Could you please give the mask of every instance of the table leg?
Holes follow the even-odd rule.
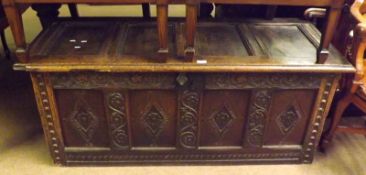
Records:
[[[193,3],[191,4],[187,4],[186,9],[186,38],[185,55],[185,59],[188,61],[193,61],[195,53],[194,43],[195,41],[195,37],[197,22],[197,5]]]
[[[157,4],[157,19],[158,29],[159,41],[159,45],[158,56],[159,56],[158,60],[161,61],[166,61],[166,59],[168,52],[168,10],[168,5],[166,4]]]
[[[327,59],[329,54],[329,47],[331,42],[336,28],[338,24],[338,20],[341,14],[342,10],[342,8],[340,7],[332,7],[327,10],[327,21],[323,31],[322,34],[320,45],[317,52],[317,63],[323,64]]]

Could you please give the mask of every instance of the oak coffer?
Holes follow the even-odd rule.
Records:
[[[316,50],[319,43],[320,34],[312,25],[301,21],[289,22],[283,20],[270,22],[251,21],[223,23],[207,23],[203,22],[198,24],[195,49],[197,57],[195,62],[184,62],[184,24],[177,22],[168,23],[169,54],[165,63],[154,61],[160,55],[155,52],[159,49],[155,24],[146,22],[95,20],[93,21],[63,21],[56,23],[42,33],[28,48],[29,62],[16,64],[15,69],[30,71],[47,143],[55,163],[66,165],[165,164],[223,164],[246,163],[260,164],[265,163],[308,163],[312,162],[325,119],[335,92],[341,73],[354,72],[353,68],[335,49],[331,48],[329,57],[324,64],[316,64]]]

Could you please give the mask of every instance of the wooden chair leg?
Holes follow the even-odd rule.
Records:
[[[157,61],[161,62],[165,62],[168,54],[168,20],[168,5],[162,4],[157,4],[157,17],[158,29],[159,41],[159,45],[158,56]]]
[[[342,11],[343,3],[335,5],[334,6],[328,9],[327,10],[327,22],[322,32],[321,41],[320,45],[317,52],[317,63],[322,64],[327,60],[329,53],[329,47],[332,40],[333,35],[337,26],[339,17],[340,17]]]
[[[78,12],[77,5],[75,4],[68,4],[68,7],[72,18],[74,19],[79,18],[79,13]]]
[[[27,58],[26,52],[27,46],[24,31],[23,23],[22,19],[21,14],[16,4],[12,1],[6,0],[2,1],[5,13],[9,21],[11,21],[9,24],[13,35],[14,37],[16,48],[15,52],[17,59],[21,62],[27,62],[28,56]]]
[[[7,44],[4,31],[3,29],[0,33],[1,41],[1,42],[3,46],[5,57],[8,59],[10,59],[10,50]]]
[[[195,51],[194,45],[195,43],[195,37],[197,22],[197,5],[193,3],[194,4],[187,4],[186,9],[186,40],[185,53],[185,57],[186,61],[194,61]]]
[[[339,123],[345,110],[349,105],[351,102],[351,95],[349,95],[339,101],[336,106],[336,110],[333,115],[332,118],[330,129],[325,133],[324,133],[319,146],[321,151],[325,152],[333,138],[336,131]]]

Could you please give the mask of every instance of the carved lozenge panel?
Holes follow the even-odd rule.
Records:
[[[311,116],[311,110],[315,100],[317,91],[315,90],[277,90],[273,92],[272,100],[272,104],[269,110],[269,116],[270,116],[263,139],[264,145],[301,145],[304,138],[305,130]]]
[[[177,96],[174,91],[166,90],[138,90],[134,91],[129,91],[129,104],[131,128],[132,147],[175,147],[176,145],[177,102]]]
[[[243,131],[245,120],[248,102],[249,102],[249,91],[234,90],[230,91],[218,90],[210,90],[205,92],[203,95],[202,115],[200,115],[199,125],[200,129],[199,146],[209,147],[222,146],[241,146],[242,144]]]
[[[64,137],[65,146],[72,147],[109,147],[109,142],[108,135],[106,118],[104,110],[103,99],[103,95],[101,92],[93,90],[56,90],[55,93],[62,129]]]

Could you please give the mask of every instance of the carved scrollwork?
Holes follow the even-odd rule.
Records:
[[[110,120],[110,130],[112,145],[111,145],[113,148],[122,149],[128,148],[129,144],[129,142],[127,118],[125,102],[125,98],[122,93],[118,92],[112,92],[107,95],[107,101],[108,109]]]
[[[145,89],[147,88],[152,89],[156,88],[163,89],[171,89],[175,87],[175,74],[158,74],[136,73],[127,73],[123,74],[115,73],[111,73],[107,74],[86,72],[86,73],[81,72],[79,73],[65,73],[51,74],[50,77],[53,87],[57,89],[83,89],[108,88],[115,87],[113,88],[141,89]]]
[[[206,77],[206,88],[211,89],[240,89],[263,88],[279,88],[286,89],[299,88],[314,89],[319,88],[322,76],[320,74],[319,76],[299,74],[251,74],[211,74]]]
[[[263,138],[264,132],[265,123],[268,110],[270,106],[272,95],[270,91],[266,90],[259,90],[253,92],[252,102],[250,105],[248,118],[247,129],[247,140],[251,146],[261,146]]]
[[[197,143],[197,131],[198,127],[197,124],[198,120],[197,116],[198,114],[199,100],[199,93],[195,91],[186,90],[182,93],[181,97],[182,97],[180,108],[180,117],[179,124],[180,128],[179,133],[179,139],[180,145],[184,148],[191,149],[196,147]]]

